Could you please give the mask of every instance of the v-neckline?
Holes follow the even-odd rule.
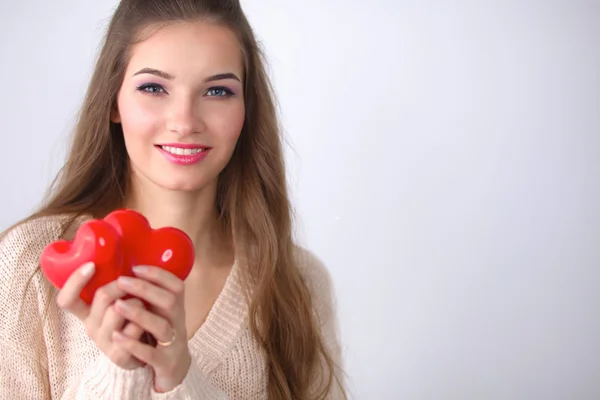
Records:
[[[232,347],[242,331],[242,327],[248,312],[248,306],[244,296],[239,273],[239,262],[236,259],[221,291],[203,323],[200,327],[188,341],[189,350],[205,372],[209,372],[215,369],[224,359],[226,354]]]

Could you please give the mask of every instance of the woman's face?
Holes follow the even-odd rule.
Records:
[[[159,29],[147,39],[133,46],[131,56],[117,100],[117,108],[112,117],[113,122],[121,123],[132,170],[134,176],[145,184],[150,183],[169,190],[180,191],[195,191],[216,183],[217,177],[230,160],[243,126],[245,111],[243,88],[243,65],[239,43],[234,33],[225,27],[203,22],[177,24]]]

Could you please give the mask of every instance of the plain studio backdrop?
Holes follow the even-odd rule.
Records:
[[[600,387],[600,1],[475,1],[427,2],[412,0],[247,0],[242,3],[268,55],[288,145],[289,176],[298,222],[298,240],[317,254],[330,269],[337,293],[345,359],[352,399],[599,399]],[[71,131],[114,0],[4,1],[0,4],[1,158],[0,228],[5,228],[34,209],[63,161],[66,140]]]

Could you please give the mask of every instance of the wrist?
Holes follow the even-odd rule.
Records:
[[[154,384],[154,391],[158,393],[165,393],[171,391],[183,383],[188,373],[191,363],[191,355],[187,351],[185,356],[181,358],[179,362],[171,369],[162,373],[159,371],[155,371]]]

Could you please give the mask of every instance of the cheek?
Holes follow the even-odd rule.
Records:
[[[160,113],[153,107],[143,102],[135,101],[132,95],[129,94],[119,95],[118,105],[125,142],[129,145],[133,146],[135,142],[152,138],[157,127],[160,123]]]
[[[211,110],[207,109],[204,117],[207,127],[215,136],[215,138],[223,143],[231,143],[233,146],[237,142],[243,126],[245,117],[245,111],[243,103],[241,103],[218,110],[215,109]]]

